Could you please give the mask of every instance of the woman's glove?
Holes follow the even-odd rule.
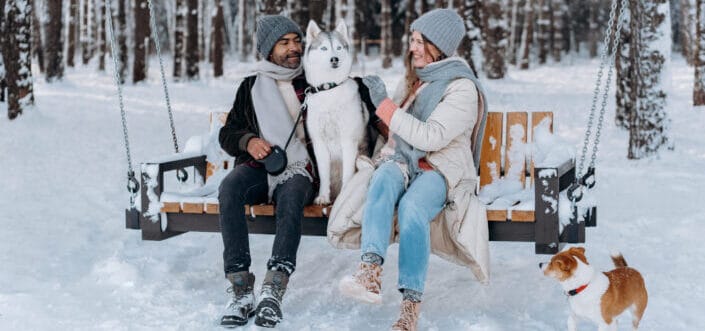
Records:
[[[376,75],[369,75],[362,78],[363,84],[369,89],[370,99],[377,109],[384,99],[388,98],[386,88],[384,83],[380,77]]]

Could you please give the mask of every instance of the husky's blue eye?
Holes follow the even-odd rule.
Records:
[[[324,46],[320,48],[322,51],[327,51],[327,47]]]
[[[341,50],[343,48],[341,46],[337,46],[337,50]]]

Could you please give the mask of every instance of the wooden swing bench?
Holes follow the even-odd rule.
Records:
[[[487,215],[490,241],[503,241],[534,242],[536,254],[552,254],[557,252],[563,243],[585,243],[585,226],[596,226],[596,211],[594,207],[589,211],[585,221],[576,221],[561,227],[559,219],[559,194],[568,188],[575,178],[575,160],[569,160],[558,166],[552,167],[534,166],[533,162],[529,162],[529,171],[523,170],[526,175],[522,180],[524,186],[534,184],[534,201],[507,208],[496,209],[492,205],[488,206]],[[163,240],[189,231],[210,232],[220,232],[219,217],[219,207],[217,198],[190,198],[174,202],[166,202],[164,198],[164,173],[181,169],[192,168],[203,178],[207,178],[212,168],[208,163],[205,155],[176,155],[167,160],[143,163],[141,181],[141,211],[126,214],[126,227],[141,230],[143,240]],[[531,123],[532,132],[546,117],[550,121],[548,130],[553,131],[553,112],[511,112],[507,113],[489,112],[487,119],[480,160],[480,185],[485,186],[493,181],[492,172],[502,174],[514,162],[519,162],[522,169],[526,169],[527,159],[512,160],[510,156],[511,140],[508,133],[510,128],[516,125],[523,126],[523,142],[527,141],[527,126]],[[275,232],[274,205],[253,205],[244,207],[250,233],[271,234]],[[305,207],[302,231],[303,235],[326,236],[327,218],[332,207],[312,205]],[[158,213],[150,203],[156,196],[160,204]],[[224,122],[226,114],[220,113],[218,117]],[[506,158],[501,156],[504,148]],[[227,160],[223,166],[227,169]]]

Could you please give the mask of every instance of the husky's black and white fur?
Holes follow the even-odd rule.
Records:
[[[350,76],[353,59],[353,50],[346,25],[341,21],[334,31],[323,32],[314,21],[310,21],[307,29],[305,52],[303,62],[306,78],[312,90],[307,96],[308,112],[306,126],[312,142],[320,179],[319,195],[314,200],[314,204],[329,204],[353,175],[355,170],[355,161],[360,147],[364,141],[367,112],[363,111],[357,84]]]

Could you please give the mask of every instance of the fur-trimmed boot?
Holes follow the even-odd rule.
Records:
[[[232,273],[226,275],[232,286],[228,288],[227,292],[231,294],[231,298],[226,306],[225,311],[221,320],[221,325],[227,327],[233,327],[245,325],[250,317],[254,316],[254,307],[255,299],[253,289],[255,278],[254,274],[244,271]]]
[[[361,262],[358,269],[354,275],[344,277],[339,283],[339,289],[341,293],[347,296],[366,303],[380,304],[382,302],[381,289],[381,282],[382,266],[378,264],[365,262]]]
[[[399,318],[396,322],[392,327],[392,331],[417,331],[417,323],[420,311],[421,302],[415,302],[404,298],[401,305]]]
[[[273,328],[282,320],[283,316],[281,309],[282,300],[290,277],[284,272],[276,270],[267,270],[260,294],[260,301],[256,309],[256,313],[255,324],[259,326]]]

